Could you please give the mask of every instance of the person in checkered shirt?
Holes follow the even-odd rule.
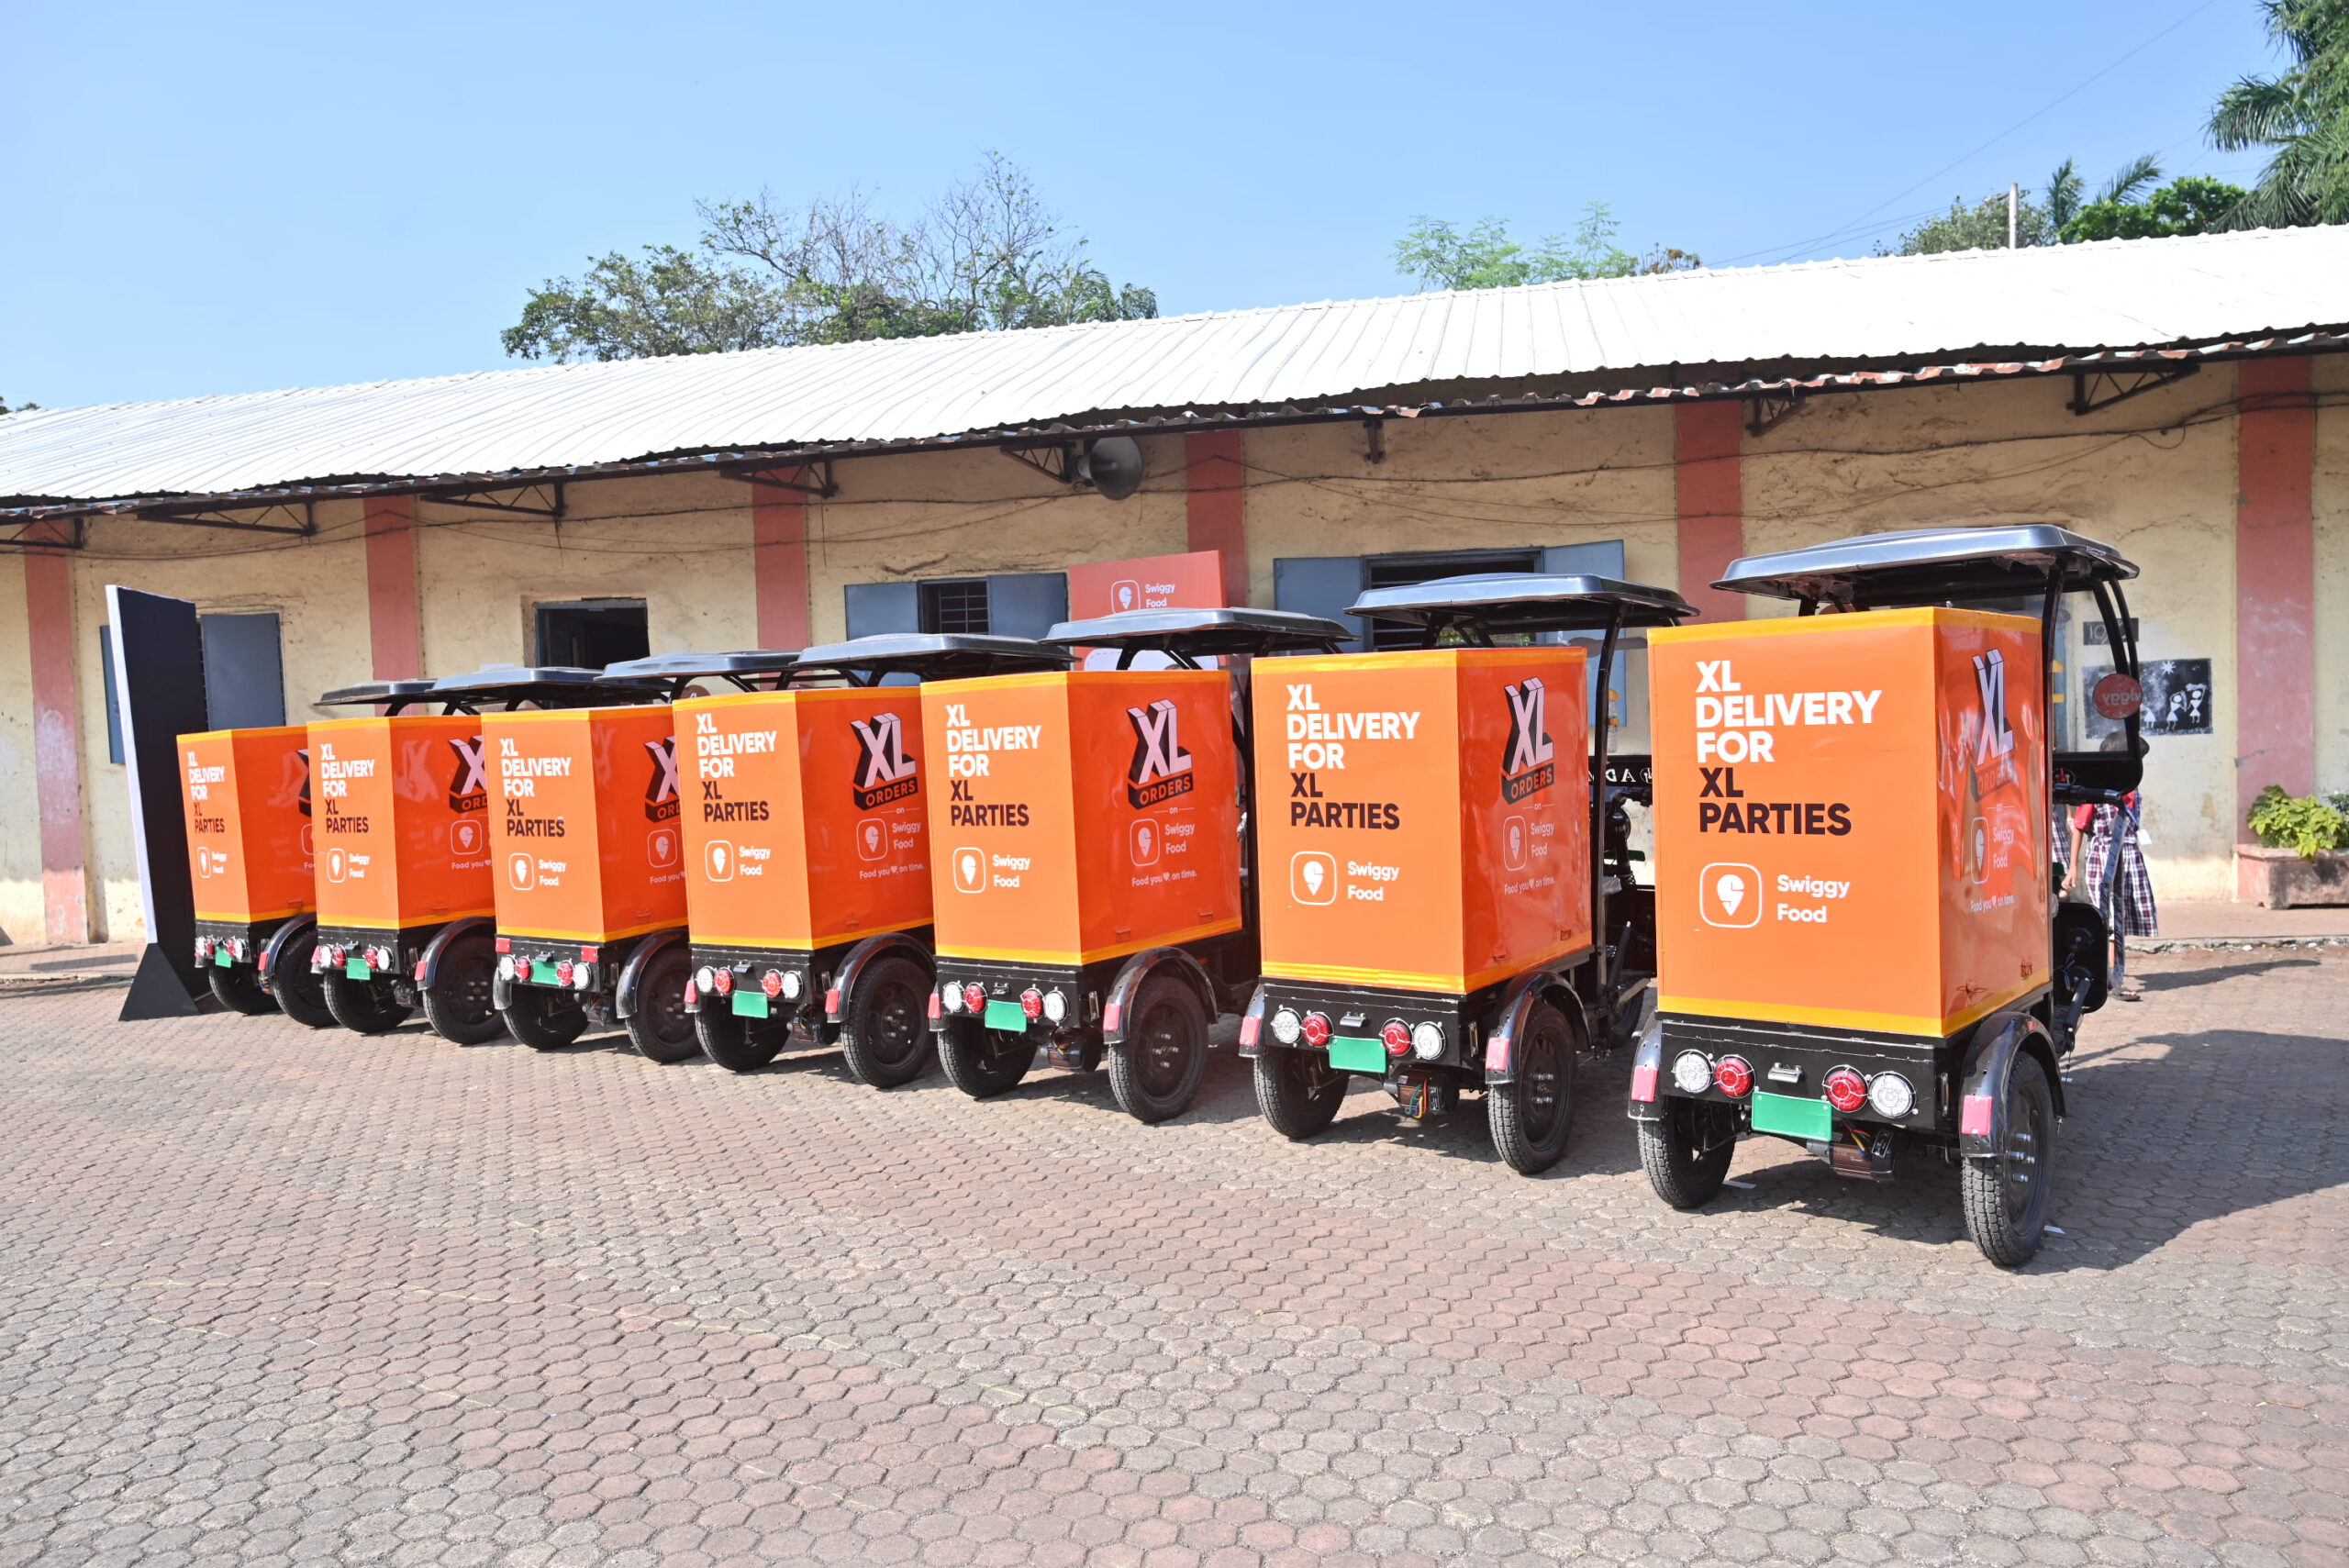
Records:
[[[2132,790],[2119,805],[2082,805],[2071,812],[2071,851],[2065,891],[2107,910],[2112,928],[2113,957],[2110,980],[2114,995],[2127,1003],[2141,1000],[2141,992],[2125,972],[2125,938],[2158,936],[2157,907],[2143,851],[2142,795]]]

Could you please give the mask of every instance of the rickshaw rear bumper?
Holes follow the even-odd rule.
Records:
[[[1734,1106],[1749,1129],[1808,1142],[1830,1141],[1837,1127],[1898,1130],[1944,1141],[1957,1133],[1956,1084],[1966,1037],[1919,1037],[1664,1013],[1650,1027],[1634,1059],[1629,1110],[1632,1120],[1657,1120],[1669,1100],[1687,1099]],[[1846,1069],[1865,1086],[1866,1096],[1848,1109],[1830,1101],[1828,1080]],[[1687,1084],[1697,1078],[1696,1059],[1701,1059],[1704,1085],[1692,1090]]]

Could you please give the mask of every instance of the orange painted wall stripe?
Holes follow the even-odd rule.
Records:
[[[796,467],[765,472],[757,477],[773,483],[752,485],[752,506],[757,633],[761,649],[798,650],[810,643],[810,590],[807,547],[807,500],[802,493],[773,487],[778,484],[805,483],[805,471]]]
[[[1189,434],[1185,439],[1189,550],[1215,550],[1221,551],[1225,603],[1235,607],[1249,606],[1249,572],[1245,522],[1244,433],[1236,429]]]
[[[2309,357],[2244,361],[2239,366],[2237,570],[2237,770],[2235,827],[2239,840],[2250,840],[2245,816],[2259,791],[2272,782],[2299,795],[2314,789],[2313,504],[2316,423]]]
[[[1747,614],[1746,595],[1717,591],[1710,586],[1744,550],[1742,484],[1742,403],[1721,401],[1675,406],[1675,474],[1679,592],[1708,618],[1743,620]]]
[[[411,679],[423,675],[412,498],[404,496],[372,498],[365,503],[364,527],[373,678],[379,680]]]

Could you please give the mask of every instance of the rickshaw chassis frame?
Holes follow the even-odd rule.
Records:
[[[735,976],[734,989],[722,999],[729,1010],[746,981],[763,995],[763,976],[769,971],[800,975],[800,995],[793,1000],[771,999],[767,1016],[733,1012],[753,1027],[765,1023],[802,1027],[818,1045],[835,1044],[844,1019],[838,1010],[864,964],[887,953],[900,951],[932,971],[931,989],[935,991],[937,960],[931,941],[932,927],[924,926],[903,930],[873,933],[814,948],[772,947],[688,942],[688,964],[696,974],[703,968],[724,969]],[[696,1015],[710,1005],[714,997],[696,990],[685,1011]]]
[[[507,1009],[517,987],[558,991],[578,999],[592,1019],[627,1019],[634,1011],[634,982],[643,961],[666,945],[686,941],[685,929],[676,926],[601,942],[498,935],[502,956],[514,957],[518,972],[525,962],[552,964],[565,961],[579,962],[581,948],[597,949],[593,984],[584,988],[539,984],[533,981],[497,975],[492,984],[493,1004],[499,1012]]]

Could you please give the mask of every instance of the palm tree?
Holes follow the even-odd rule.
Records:
[[[2245,77],[2226,91],[2213,111],[2208,128],[2215,146],[2231,151],[2259,145],[2277,149],[2258,183],[2222,222],[2225,228],[2286,227],[2349,221],[2349,0],[2262,0],[2269,35],[2291,56],[2292,68],[2276,77]]]

